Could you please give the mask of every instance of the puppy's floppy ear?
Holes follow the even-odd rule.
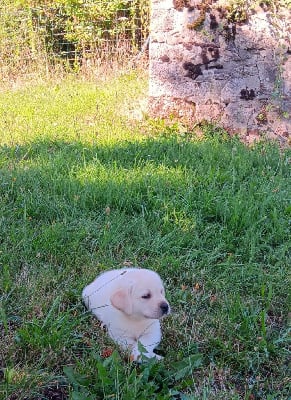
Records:
[[[130,297],[129,291],[125,289],[120,289],[111,295],[110,299],[112,306],[128,315],[131,315],[133,310],[132,301]]]

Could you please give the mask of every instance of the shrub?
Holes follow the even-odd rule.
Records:
[[[137,51],[148,35],[149,15],[149,0],[109,0],[105,1],[81,0],[43,0],[39,1],[33,0],[21,0],[15,1],[7,0],[0,7],[0,49],[1,61],[0,68],[5,70],[22,69],[33,62],[47,62],[51,64],[65,60],[71,66],[78,66],[88,59],[92,60],[116,57],[124,57]]]

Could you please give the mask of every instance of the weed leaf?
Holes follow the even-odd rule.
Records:
[[[183,379],[188,376],[192,374],[193,370],[198,368],[201,366],[202,362],[202,355],[200,354],[195,354],[184,358],[183,360],[178,362],[174,364],[174,368],[177,372],[175,373],[174,377],[176,381]]]
[[[89,380],[86,375],[82,375],[78,373],[75,371],[74,370],[72,366],[64,366],[63,369],[63,371],[68,380],[71,385],[76,386],[88,386],[89,382]]]

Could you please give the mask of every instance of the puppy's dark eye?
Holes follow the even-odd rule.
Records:
[[[150,299],[151,298],[151,294],[149,293],[146,294],[141,297],[144,299]]]

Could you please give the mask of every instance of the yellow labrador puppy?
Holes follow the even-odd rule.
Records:
[[[111,338],[116,342],[125,350],[129,350],[133,360],[139,360],[141,355],[138,346],[139,341],[146,350],[145,356],[149,358],[155,357],[158,359],[162,358],[153,352],[154,348],[158,345],[161,339],[161,331],[159,319],[165,315],[170,314],[170,307],[165,298],[165,293],[162,281],[158,274],[148,269],[129,268],[127,269],[112,270],[103,273],[95,279],[92,283],[85,287],[82,293],[82,297],[86,306],[106,327]]]

